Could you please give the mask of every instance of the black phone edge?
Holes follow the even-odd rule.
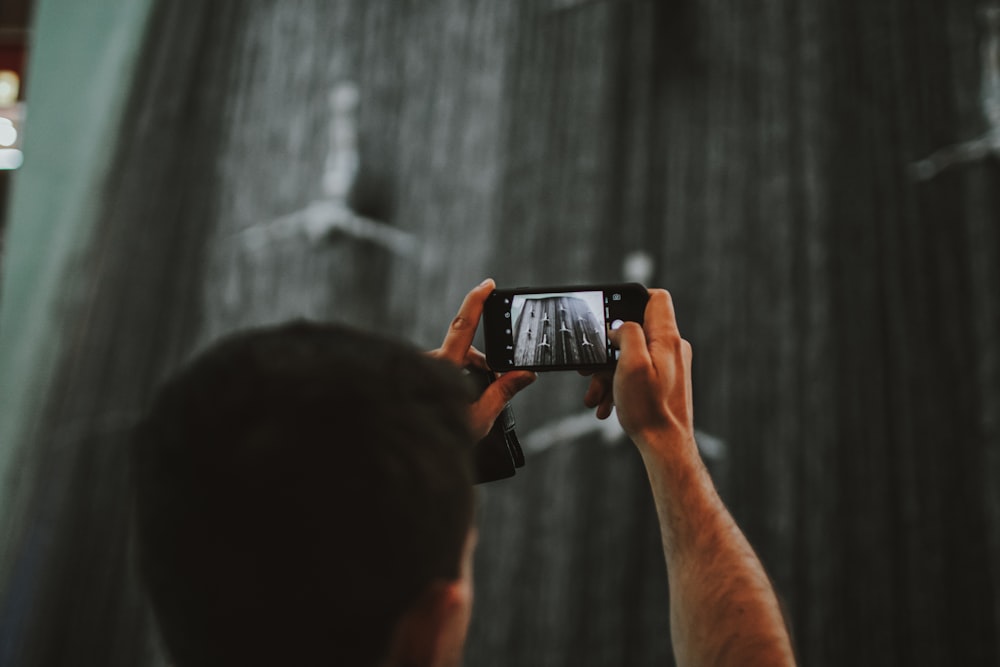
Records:
[[[487,357],[488,364],[491,357],[496,361],[496,354],[491,355],[491,346],[489,338],[490,323],[486,321],[490,300],[501,294],[507,293],[523,295],[549,293],[595,291],[607,292],[619,289],[623,292],[627,290],[642,294],[644,304],[648,302],[649,296],[648,289],[642,284],[636,282],[620,283],[521,287],[505,288],[496,288],[488,297],[484,304],[483,317],[484,351]],[[567,364],[547,366],[507,366],[502,371],[515,370],[528,370],[536,372],[547,372],[581,370],[610,370],[616,367],[617,360],[611,359],[604,364]]]

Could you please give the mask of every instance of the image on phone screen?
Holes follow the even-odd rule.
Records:
[[[566,293],[518,294],[512,298],[511,312],[514,366],[554,366],[584,364],[602,364],[607,362],[607,347],[604,299],[603,291],[583,291]]]

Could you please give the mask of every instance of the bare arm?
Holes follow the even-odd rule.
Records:
[[[699,455],[694,437],[691,391],[691,347],[678,333],[669,293],[652,289],[643,327],[629,322],[613,333],[622,353],[610,388],[607,378],[594,378],[585,398],[588,405],[598,407],[598,416],[607,417],[614,403],[621,423],[640,451],[648,474],[658,514],[670,588],[671,632],[677,662],[681,665],[731,665],[745,667],[795,664],[792,647],[773,588],[757,556],[722,502]]]

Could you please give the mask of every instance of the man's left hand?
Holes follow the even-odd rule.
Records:
[[[445,359],[461,368],[469,366],[489,370],[484,353],[474,348],[472,344],[482,313],[485,301],[495,288],[493,279],[487,279],[467,294],[440,347],[429,353],[434,357]],[[496,379],[470,408],[469,413],[471,430],[476,438],[485,437],[506,404],[520,391],[533,382],[537,376],[534,372],[520,370],[499,374]]]

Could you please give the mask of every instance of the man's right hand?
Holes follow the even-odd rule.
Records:
[[[691,348],[678,331],[670,295],[664,290],[651,290],[642,326],[627,322],[610,335],[621,351],[614,375],[594,375],[584,401],[597,409],[598,417],[607,418],[614,403],[621,424],[640,451],[646,467],[659,520],[670,590],[672,644],[677,664],[748,666],[794,666],[794,655],[775,592],[757,556],[717,494],[709,474],[699,456],[694,437],[691,380]]]
[[[693,416],[691,378],[692,349],[689,343],[680,336],[670,294],[663,289],[652,289],[645,312],[643,325],[628,321],[610,334],[612,342],[621,350],[614,376],[602,373],[593,376],[584,400],[588,407],[597,407],[597,416],[603,419],[610,415],[612,405],[616,406],[619,421],[629,436],[641,447],[649,443],[652,435],[669,434],[693,443]]]

